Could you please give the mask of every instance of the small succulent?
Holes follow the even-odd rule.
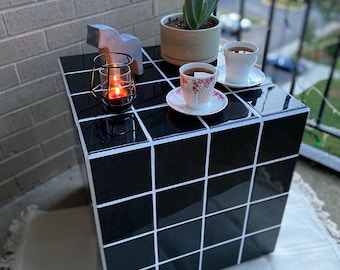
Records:
[[[190,29],[194,30],[196,29],[200,29],[209,18],[216,7],[218,2],[218,0],[185,0],[183,7],[183,18],[187,27]]]

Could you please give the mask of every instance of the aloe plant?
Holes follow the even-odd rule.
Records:
[[[216,7],[218,2],[218,0],[185,0],[183,7],[183,18],[187,27],[192,30],[201,28],[204,24],[209,18]]]

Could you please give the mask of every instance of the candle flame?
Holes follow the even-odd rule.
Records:
[[[115,76],[110,76],[109,85],[108,89],[107,96],[109,99],[114,99],[121,98],[127,96],[127,92],[122,87],[121,82],[119,75],[113,75]]]
[[[112,76],[114,77],[109,76],[111,77],[109,82],[109,86],[115,86],[119,84],[119,80],[117,75]]]

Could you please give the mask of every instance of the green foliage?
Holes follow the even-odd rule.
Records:
[[[185,0],[185,2],[183,6],[183,18],[188,28],[193,30],[201,28],[204,24],[209,18],[216,7],[218,2],[218,0]]]
[[[307,127],[305,130],[302,141],[308,145],[316,147],[333,155],[340,157],[340,139],[311,127]],[[340,109],[340,94],[339,96],[340,88],[340,80],[334,79],[330,87],[330,91],[327,100],[324,112],[321,120],[321,124],[339,131],[340,127],[339,115]],[[309,120],[316,122],[323,97],[326,88],[327,80],[321,80],[309,89],[300,94],[296,96],[299,99],[304,103],[310,108]]]
[[[321,13],[325,20],[337,20],[340,12],[340,6],[338,0],[326,0],[328,1],[322,0],[314,0],[310,2],[318,9],[318,11]]]

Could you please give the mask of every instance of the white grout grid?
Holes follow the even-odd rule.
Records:
[[[89,91],[92,55],[75,56],[61,58],[60,64],[71,107],[82,145],[88,173],[93,206],[104,269],[221,269],[265,254],[274,250],[297,156],[308,109],[303,105],[268,81],[259,86],[247,89],[228,90],[220,85],[215,86],[226,94],[229,104],[221,113],[207,117],[196,117],[180,114],[169,108],[165,101],[166,94],[179,85],[178,68],[165,62],[160,58],[159,47],[144,48],[144,75],[136,76],[137,98],[131,110],[119,115],[105,113]]]

